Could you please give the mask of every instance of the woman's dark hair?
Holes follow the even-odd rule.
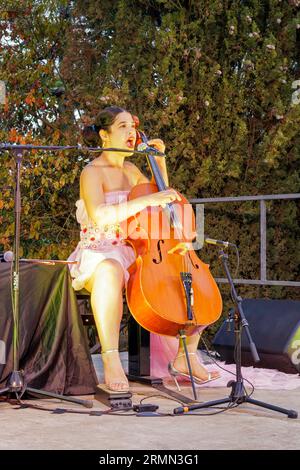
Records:
[[[102,140],[98,132],[102,129],[108,131],[111,126],[114,122],[118,114],[119,114],[125,111],[124,109],[116,106],[111,106],[103,109],[97,116],[93,125],[85,127],[82,132],[83,139],[85,144],[90,147],[98,147],[98,146],[102,147]]]

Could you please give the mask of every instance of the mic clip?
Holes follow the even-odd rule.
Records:
[[[165,154],[159,151],[153,147],[148,146],[145,142],[141,143],[137,146],[137,151],[141,153],[143,153],[147,155],[161,156],[165,156]]]
[[[233,309],[229,309],[228,315],[226,321],[227,327],[226,325],[226,330],[227,332],[231,332],[231,324],[233,321],[234,314],[235,310]]]
[[[148,139],[146,135],[143,131],[139,130],[138,133],[141,140],[141,141],[137,146],[137,151],[150,155],[159,156],[165,156],[165,154],[159,151],[155,148],[148,145]]]

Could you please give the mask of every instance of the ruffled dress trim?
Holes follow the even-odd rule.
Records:
[[[83,199],[79,199],[76,203],[76,218],[80,226],[80,240],[76,248],[69,257],[67,261],[77,261],[77,264],[70,264],[69,266],[72,279],[72,285],[75,290],[81,290],[93,274],[100,262],[106,259],[114,259],[120,263],[123,269],[125,282],[127,284],[129,277],[128,268],[135,260],[135,253],[132,247],[128,246],[124,238],[119,224],[114,224],[105,226],[101,229],[89,218]],[[130,191],[112,191],[105,193],[105,205],[112,204],[118,204],[127,201],[127,196]]]

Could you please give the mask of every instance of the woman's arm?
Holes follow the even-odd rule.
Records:
[[[83,171],[81,175],[81,184],[82,196],[85,202],[86,208],[89,216],[99,227],[124,221],[149,206],[160,206],[164,207],[168,203],[180,198],[174,190],[168,190],[140,197],[124,203],[106,205],[103,189],[101,173],[101,168],[94,166],[87,166]]]

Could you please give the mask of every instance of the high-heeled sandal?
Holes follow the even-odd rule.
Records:
[[[113,380],[109,382],[106,386],[110,391],[117,392],[128,392],[129,390],[129,385],[127,381],[126,382],[121,380]],[[101,355],[110,354],[108,353],[118,352],[119,354],[119,350],[117,349],[109,349],[111,350],[101,351]],[[114,384],[125,384],[126,386],[126,388],[116,389],[110,386]]]
[[[187,378],[191,381],[190,375],[183,372],[178,371],[174,366],[174,361],[168,364],[168,371],[170,375],[173,379],[176,385],[179,392],[181,391],[180,387],[177,380],[177,377],[183,377]],[[211,372],[207,372],[208,376],[208,379],[204,380],[202,380],[197,377],[193,375],[193,379],[196,384],[200,384],[201,385],[210,382],[219,378],[220,378],[220,375],[216,377],[212,377],[212,376]],[[177,355],[176,359],[179,357],[186,356],[185,353],[184,353]],[[197,355],[197,353],[188,353],[190,357],[190,355]]]

